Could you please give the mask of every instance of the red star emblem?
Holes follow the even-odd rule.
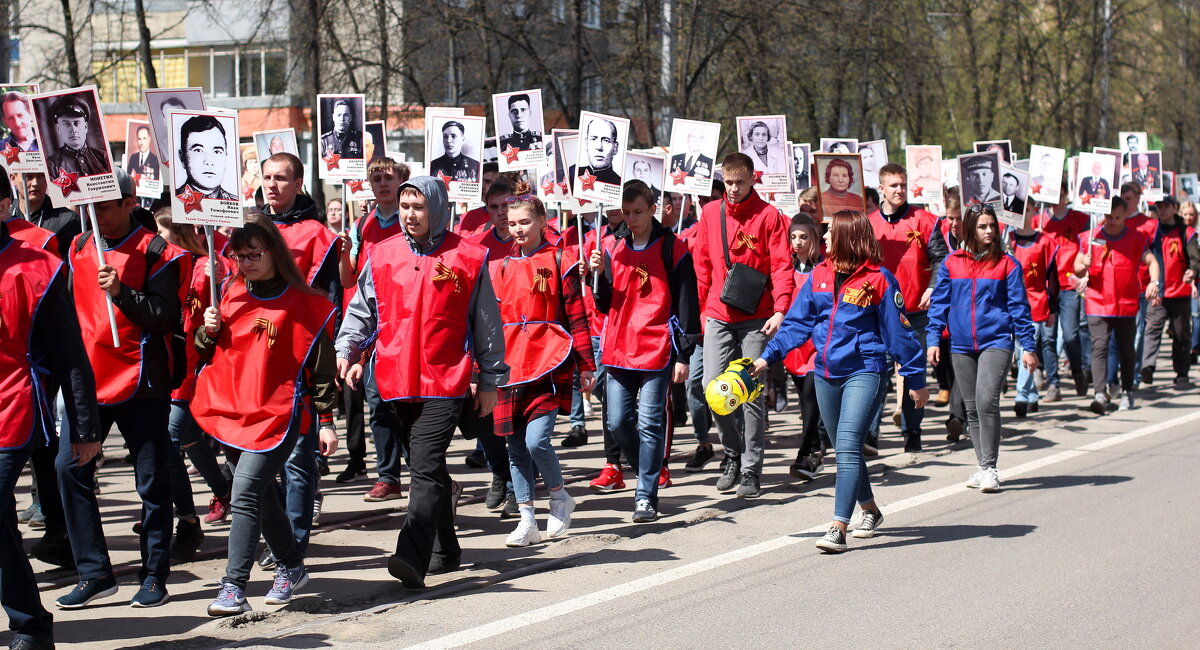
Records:
[[[581,199],[577,200],[577,201],[581,207],[582,206],[590,205],[591,202],[587,200]]]
[[[185,185],[183,191],[175,195],[182,203],[185,214],[194,211],[204,211],[201,204],[202,196],[191,189],[190,185]]]
[[[753,173],[753,182],[752,184],[756,185],[762,183],[763,172],[760,170],[755,170]]]
[[[684,184],[688,174],[683,170],[681,169],[671,173],[673,185],[679,185]]]
[[[333,153],[331,152],[321,159],[327,164],[327,171],[331,171],[337,168],[341,157],[339,154]]]
[[[921,197],[923,194],[923,188],[920,186],[913,186],[912,191],[912,195],[915,197]]]
[[[1032,194],[1040,194],[1042,190],[1042,186],[1038,184],[1032,184],[1030,190]]]
[[[505,158],[507,163],[510,164],[514,163],[519,157],[520,151],[512,147],[511,143],[505,150],[501,152]]]
[[[563,182],[564,183],[558,183],[560,189],[563,194],[568,194],[569,192],[569,186],[567,183]]]
[[[555,181],[548,181],[542,185],[543,194],[549,195],[553,192],[556,185]]]
[[[3,156],[7,164],[11,165],[18,160],[20,153],[20,149],[9,143],[0,152]]]
[[[776,193],[772,192],[767,194],[767,201],[770,202],[776,201],[775,200]],[[761,172],[756,172],[759,173],[761,176]]]
[[[254,196],[255,192],[255,188],[248,186],[244,186],[242,190],[242,194],[244,199],[249,200]]]
[[[142,177],[142,174],[135,172],[130,174],[131,181],[135,187],[140,184],[140,181]]]
[[[584,173],[578,176],[583,191],[594,191],[594,185],[598,179],[588,170],[585,170]]]
[[[1080,203],[1086,205],[1090,204],[1090,201],[1092,198],[1091,194],[1084,193],[1080,195]]]
[[[361,180],[347,180],[346,184],[351,192],[360,192],[363,188],[365,181]]]
[[[77,179],[80,174],[67,172],[64,168],[60,167],[59,175],[50,182],[59,187],[64,197],[74,192],[81,190],[77,183]]]
[[[448,176],[446,176],[443,172],[439,171],[437,175],[437,178],[442,181],[447,189],[448,190],[452,179]]]

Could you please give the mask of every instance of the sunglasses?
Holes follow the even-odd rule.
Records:
[[[236,262],[240,264],[248,261],[251,262],[258,262],[266,252],[265,250],[261,251],[243,254],[233,253],[229,254],[229,257]]]
[[[523,194],[516,196],[511,196],[505,199],[505,203],[509,204],[519,202],[529,201],[536,197],[531,194]]]

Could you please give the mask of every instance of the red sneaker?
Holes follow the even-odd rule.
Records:
[[[603,468],[599,476],[590,482],[590,489],[597,492],[609,492],[624,489],[625,485],[623,478],[623,470],[619,464],[606,463]]]
[[[215,495],[210,500],[208,513],[203,518],[204,523],[209,524],[214,524],[226,520],[230,513],[229,507],[230,503],[229,497],[222,498]]]
[[[661,470],[658,482],[659,489],[669,487],[672,485],[669,468],[664,465]]]
[[[403,491],[401,487],[384,482],[376,482],[372,488],[364,495],[363,500],[367,502],[378,502],[399,499],[403,497]]]

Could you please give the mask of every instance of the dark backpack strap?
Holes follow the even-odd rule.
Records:
[[[155,234],[146,249],[146,270],[148,279],[152,270],[162,258],[167,246],[167,242],[160,235]]]
[[[732,264],[730,255],[727,235],[726,216],[726,208],[725,201],[722,197],[720,208],[720,223],[722,242],[722,246],[725,264],[727,269],[731,268]]]

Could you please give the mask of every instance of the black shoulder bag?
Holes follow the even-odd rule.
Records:
[[[745,264],[732,262],[730,257],[726,221],[726,205],[722,199],[720,212],[722,244],[725,264],[727,272],[720,297],[721,303],[747,314],[753,314],[757,310],[769,276]]]

